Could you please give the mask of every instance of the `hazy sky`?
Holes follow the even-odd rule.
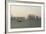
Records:
[[[32,14],[40,17],[41,15],[41,7],[39,6],[13,6],[9,7],[11,8],[11,16],[19,17],[22,16],[20,17],[25,17],[29,15],[30,14]]]

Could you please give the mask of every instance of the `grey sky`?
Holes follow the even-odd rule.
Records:
[[[32,14],[40,17],[41,15],[41,7],[39,6],[12,6],[10,7],[11,9],[11,15],[17,17],[21,17],[19,16],[24,17],[25,17],[29,15],[30,14]]]

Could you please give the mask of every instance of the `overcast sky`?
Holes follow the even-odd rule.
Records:
[[[10,9],[11,7],[10,11],[11,9],[11,15],[17,17],[21,17],[19,16],[24,17],[25,17],[29,15],[30,14],[35,15],[40,17],[41,15],[41,7],[39,6],[11,6]]]

